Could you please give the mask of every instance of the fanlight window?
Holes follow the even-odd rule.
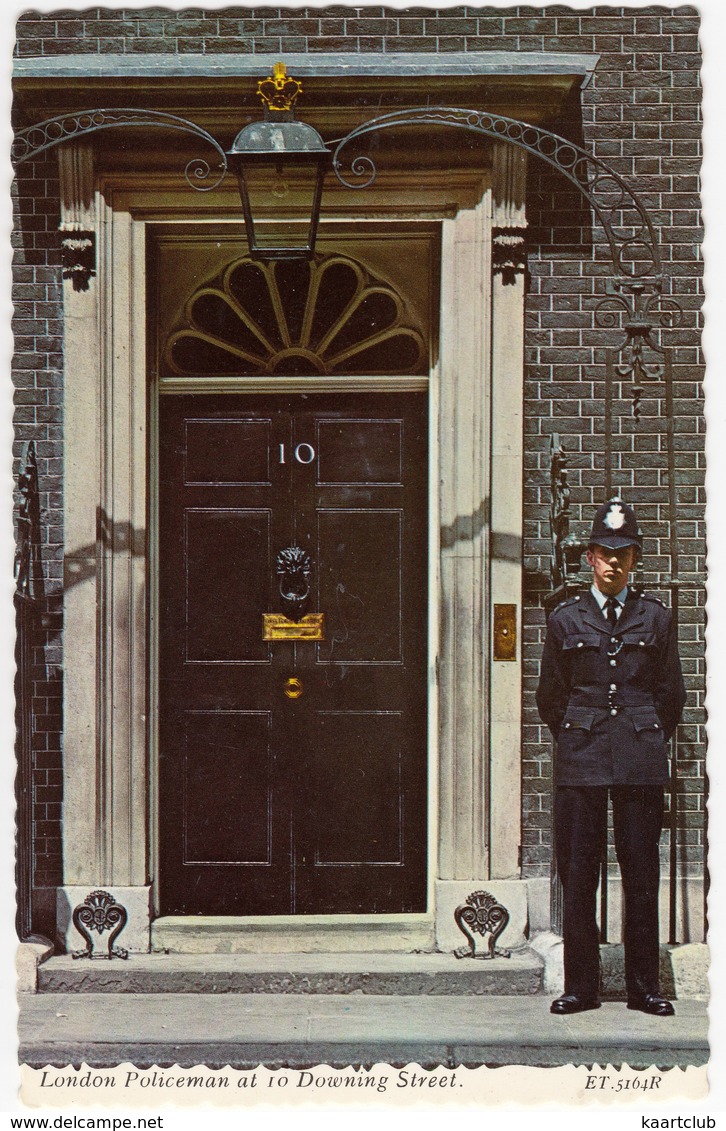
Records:
[[[426,373],[428,358],[423,334],[411,325],[402,298],[389,284],[372,278],[359,263],[338,254],[308,261],[284,260],[263,264],[246,258],[232,262],[215,282],[197,290],[186,305],[183,325],[169,337],[164,352],[166,367],[177,375],[207,376],[413,374]]]

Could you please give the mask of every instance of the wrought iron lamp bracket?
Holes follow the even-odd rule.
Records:
[[[640,402],[644,391],[643,382],[657,382],[665,380],[668,374],[669,354],[660,339],[660,331],[679,326],[683,313],[680,303],[673,297],[665,294],[665,279],[661,276],[636,279],[618,277],[608,281],[606,296],[597,303],[595,311],[597,325],[604,329],[620,331],[620,340],[608,350],[608,362],[613,379],[633,382],[630,394],[633,400],[633,412],[636,419],[640,418]]]
[[[362,189],[372,185],[378,172],[371,156],[358,153],[349,160],[349,172],[343,173],[343,153],[351,146],[371,134],[391,129],[426,125],[458,128],[480,134],[491,139],[507,142],[544,161],[567,178],[587,200],[595,213],[605,233],[615,274],[628,278],[660,276],[662,271],[655,230],[646,207],[621,176],[604,162],[573,142],[547,130],[491,112],[449,107],[427,107],[388,113],[362,124],[334,143],[333,167],[339,182],[348,187]]]
[[[511,144],[554,167],[576,187],[594,210],[607,239],[615,275],[626,279],[661,278],[662,272],[656,234],[646,207],[624,179],[604,162],[570,140],[541,128],[491,112],[451,107],[424,107],[390,113],[367,121],[334,142],[333,167],[339,182],[348,188],[363,189],[374,183],[377,171],[371,156],[358,153],[351,158],[347,175],[343,173],[343,153],[368,135],[391,129],[420,126],[438,126],[461,129]],[[11,151],[16,166],[53,147],[105,129],[124,127],[164,128],[192,134],[211,146],[219,158],[219,169],[215,179],[208,183],[212,168],[204,158],[192,159],[185,168],[186,181],[197,191],[210,191],[220,184],[228,169],[227,155],[217,140],[204,128],[187,119],[163,112],[130,108],[96,109],[54,117],[16,132]]]
[[[163,128],[191,134],[201,139],[215,150],[219,160],[219,167],[216,178],[206,183],[212,175],[212,167],[204,158],[194,158],[186,164],[184,172],[188,184],[197,191],[208,192],[218,187],[228,170],[227,158],[224,149],[210,133],[192,121],[168,113],[130,108],[94,109],[47,119],[17,132],[12,143],[11,157],[14,164],[19,165],[60,144],[81,138],[105,129],[126,127]]]
[[[623,338],[614,351],[609,352],[610,377],[632,380],[633,415],[639,419],[643,380],[656,381],[664,379],[669,361],[665,348],[661,345],[658,331],[677,325],[683,313],[678,302],[667,294],[655,229],[645,204],[622,177],[606,163],[573,142],[540,127],[485,111],[446,107],[429,107],[392,112],[363,123],[334,144],[333,167],[338,180],[347,187],[362,189],[374,183],[377,171],[372,157],[358,152],[348,159],[347,152],[370,135],[387,130],[417,126],[450,127],[466,130],[515,146],[551,166],[571,182],[590,205],[607,239],[613,275],[607,283],[608,294],[596,306],[596,321],[602,328],[620,330]],[[344,173],[344,154],[348,168]]]

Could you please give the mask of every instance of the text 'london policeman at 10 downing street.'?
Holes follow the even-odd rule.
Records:
[[[590,591],[561,602],[549,619],[537,695],[537,709],[555,739],[554,835],[557,864],[564,895],[563,917],[565,993],[551,1004],[553,1014],[570,1014],[600,1007],[599,934],[596,917],[596,893],[607,842],[608,793],[612,800],[615,849],[623,881],[625,974],[628,1008],[659,1016],[672,1016],[674,1006],[660,994],[658,907],[659,883],[659,846],[668,773],[666,746],[681,716],[686,698],[672,614],[655,596],[634,591],[629,577],[642,551],[642,538],[634,510],[620,499],[613,499],[596,510],[586,558],[594,573]]]

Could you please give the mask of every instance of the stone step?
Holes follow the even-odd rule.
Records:
[[[70,956],[52,957],[38,968],[38,992],[43,993],[138,993],[258,994],[455,996],[487,995],[510,996],[534,995],[542,991],[543,960],[529,948],[512,951],[510,958],[498,957],[490,960],[458,959],[449,954],[383,954],[195,955],[131,954],[127,960],[75,960]]]
[[[527,997],[460,997],[286,994],[264,995],[197,994],[119,995],[110,1001],[104,994],[20,994],[19,1051],[21,1063],[42,1069],[55,1064],[67,1075],[69,1065],[157,1067],[257,1068],[364,1065],[474,1066],[527,1065],[629,1065],[634,1068],[704,1065],[708,1059],[706,1003],[689,1001],[678,1002],[675,1017],[661,1018],[628,1011],[622,1003],[607,1003],[599,1010],[562,1018],[549,1014],[550,998],[540,993]],[[577,1099],[582,1102],[585,1076],[577,1082]],[[84,1102],[84,1096],[74,1095],[73,1102]]]
[[[433,919],[427,915],[383,915],[341,916],[160,916],[151,923],[151,951],[169,954],[302,954],[381,953],[386,952],[408,954],[419,952],[428,953],[436,950]],[[516,940],[502,943],[511,946],[523,945],[523,940]],[[465,940],[455,928],[457,947]]]

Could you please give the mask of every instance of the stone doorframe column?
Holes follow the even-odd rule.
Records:
[[[73,909],[95,888],[107,890],[129,910],[129,923],[118,944],[138,950],[148,949],[149,925],[146,616],[146,514],[147,510],[145,316],[143,297],[132,291],[132,281],[143,277],[144,231],[128,214],[112,210],[94,188],[91,151],[72,144],[58,149],[61,175],[62,225],[79,224],[95,239],[97,274],[86,290],[75,288],[71,280],[64,282],[65,354],[64,432],[65,550],[64,583],[64,808],[63,831],[64,885],[58,892],[58,935],[68,949],[85,945],[69,921]]]
[[[440,949],[448,950],[464,942],[453,920],[453,910],[474,890],[486,888],[508,908],[511,918],[505,943],[519,943],[527,920],[526,884],[518,881],[521,824],[521,639],[514,660],[493,660],[493,609],[499,604],[516,606],[517,630],[521,634],[524,287],[524,253],[526,156],[508,144],[495,144],[491,188],[478,207],[444,223],[440,384],[441,634],[439,666],[440,742],[439,862],[436,887],[436,938]]]
[[[66,354],[65,379],[65,587],[64,884],[58,895],[60,941],[70,950],[83,944],[70,922],[71,910],[95,888],[105,888],[131,912],[120,944],[135,950],[148,950],[150,913],[149,842],[153,791],[149,763],[147,464],[147,392],[144,221],[134,219],[129,205],[111,204],[92,185],[92,170],[71,145],[59,149],[65,210],[96,236],[97,274],[86,291],[65,283]],[[486,886],[509,908],[513,922],[505,943],[513,944],[526,922],[526,884],[506,882],[517,876],[520,838],[521,648],[515,661],[491,661],[492,605],[521,603],[521,541],[523,278],[522,268],[500,270],[524,226],[525,158],[510,146],[496,144],[491,183],[480,202],[443,221],[441,355],[439,379],[441,560],[440,587],[438,864],[434,871],[436,935],[442,950],[461,944],[452,910],[471,890]]]

